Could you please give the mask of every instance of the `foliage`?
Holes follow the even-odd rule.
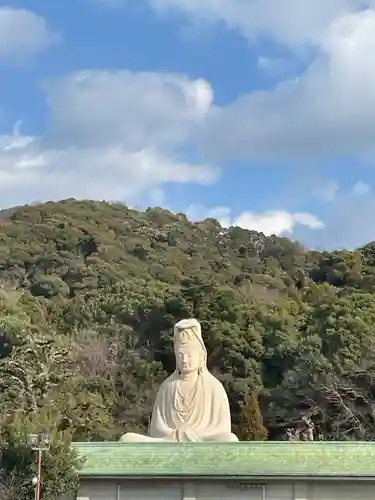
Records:
[[[241,407],[239,418],[238,432],[237,433],[240,440],[249,441],[261,441],[267,439],[267,430],[264,426],[263,419],[259,406],[258,398],[254,392],[250,392],[245,396],[242,408]]]
[[[287,429],[307,417],[313,420],[317,430],[325,439],[373,439],[375,383],[375,243],[354,251],[312,252],[289,240],[234,227],[226,229],[213,219],[191,224],[184,215],[156,208],[140,212],[120,204],[86,201],[65,200],[60,202],[14,208],[0,213],[0,414],[8,417],[10,423],[20,420],[20,429],[37,427],[44,420],[63,439],[87,440],[116,439],[125,431],[146,431],[155,395],[161,382],[174,368],[171,332],[174,321],[193,315],[200,320],[209,353],[209,368],[224,384],[229,396],[234,427],[243,439],[281,438]]]
[[[0,498],[7,500],[34,499],[34,490],[33,479],[36,475],[36,453],[27,443],[27,434],[48,427],[52,427],[55,422],[46,416],[46,411],[40,410],[37,415],[25,415],[21,412],[4,419],[0,437]],[[77,471],[81,464],[71,446],[71,436],[67,433],[60,433],[55,431],[52,435],[52,442],[48,449],[42,451],[41,497],[50,500],[56,500],[64,494],[74,494],[78,484]]]

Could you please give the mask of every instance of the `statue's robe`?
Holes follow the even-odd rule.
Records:
[[[231,421],[229,403],[227,395],[222,384],[205,368],[198,375],[196,391],[190,407],[186,412],[179,412],[177,408],[178,388],[181,380],[176,370],[161,386],[155,401],[148,436],[131,433],[125,434],[120,441],[130,442],[171,441],[238,441],[237,437],[231,432]]]

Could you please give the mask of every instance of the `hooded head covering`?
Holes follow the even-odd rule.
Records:
[[[174,329],[174,348],[176,359],[180,346],[192,344],[199,345],[203,355],[203,364],[202,369],[207,369],[207,353],[205,345],[202,337],[201,328],[199,321],[193,318],[182,320],[175,324]]]

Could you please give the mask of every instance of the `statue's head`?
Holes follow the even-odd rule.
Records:
[[[187,374],[192,372],[205,370],[206,366],[207,355],[201,332],[201,328],[199,322],[195,319],[186,319],[177,323],[174,328],[174,345],[176,360],[176,369],[183,374]]]

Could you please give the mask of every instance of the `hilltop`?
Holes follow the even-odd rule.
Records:
[[[225,230],[214,218],[192,224],[183,213],[174,214],[159,207],[140,212],[119,204],[89,201],[65,200],[61,202],[19,207],[0,212],[0,324],[1,414],[14,416],[24,412],[30,425],[37,420],[53,422],[55,428],[73,433],[74,439],[114,439],[126,431],[144,431],[147,426],[155,394],[160,382],[174,367],[171,334],[172,323],[183,317],[194,316],[201,321],[208,350],[210,368],[223,382],[229,394],[235,430],[242,439],[281,438],[288,427],[299,424],[304,415],[314,420],[317,432],[325,439],[370,439],[374,437],[372,410],[374,404],[375,304],[375,244],[370,244],[356,251],[318,252],[309,250],[290,240],[233,227]],[[20,377],[20,366],[26,374]]]
[[[0,251],[0,264],[3,270],[3,277],[12,280],[28,279],[24,285],[32,288],[34,295],[46,295],[39,286],[44,276],[54,277],[62,288],[59,292],[72,297],[79,290],[90,288],[81,275],[72,272],[85,269],[86,273],[102,285],[125,278],[149,279],[179,286],[186,279],[199,278],[203,283],[212,280],[235,288],[249,280],[267,288],[285,289],[291,287],[309,271],[315,259],[311,254],[285,238],[267,237],[259,233],[238,228],[224,229],[215,219],[207,219],[202,222],[190,223],[184,214],[175,214],[160,208],[147,209],[144,213],[132,210],[120,204],[111,204],[100,202],[66,200],[58,203],[48,203],[43,205],[20,207],[0,212],[0,220],[2,231]],[[47,294],[54,295],[53,289]]]

